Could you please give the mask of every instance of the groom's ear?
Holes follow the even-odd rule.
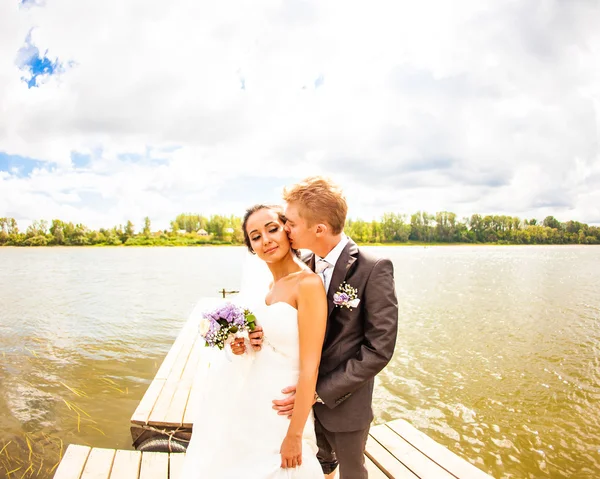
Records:
[[[316,227],[316,235],[319,236],[323,236],[327,234],[328,229],[327,225],[323,224],[317,224]]]

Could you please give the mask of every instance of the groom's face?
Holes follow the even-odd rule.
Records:
[[[288,203],[285,208],[285,212],[284,214],[287,220],[285,226],[285,230],[290,241],[291,246],[296,249],[310,249],[313,243],[315,238],[314,234],[305,219],[300,214],[298,206],[294,203]]]

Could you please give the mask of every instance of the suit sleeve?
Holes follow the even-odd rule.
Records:
[[[318,380],[317,389],[318,394],[328,408],[334,408],[348,398],[354,392],[379,373],[390,361],[394,352],[397,334],[398,318],[398,305],[395,292],[392,262],[387,259],[381,259],[376,262],[366,283],[364,293],[362,297],[364,320],[364,339],[358,353]]]

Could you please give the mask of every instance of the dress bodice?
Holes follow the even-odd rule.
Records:
[[[273,361],[280,367],[284,367],[291,373],[299,373],[299,348],[298,313],[296,309],[288,303],[284,302],[277,302],[269,305],[265,304],[259,306],[255,312],[258,324],[263,328],[264,334],[263,347],[261,352],[256,355],[256,360],[261,362],[266,361]]]

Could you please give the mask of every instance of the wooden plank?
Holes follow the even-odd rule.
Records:
[[[197,412],[197,406],[200,401],[202,392],[200,384],[202,383],[202,378],[197,382],[193,382],[190,393],[184,414],[182,426],[187,428],[191,428],[195,419]]]
[[[368,473],[369,479],[386,479],[394,476],[388,476],[371,461],[368,456],[365,456],[365,463]]]
[[[384,474],[385,477],[389,477],[397,479],[418,479],[420,478],[409,469],[397,458],[372,437],[370,436],[367,441],[366,448],[366,454],[373,462]]]
[[[187,335],[183,343],[179,352],[176,360],[167,378],[168,381],[179,381],[181,378],[184,370],[192,351],[196,338],[189,335]]]
[[[176,361],[182,348],[185,344],[186,340],[186,335],[184,335],[182,330],[176,339],[173,345],[167,354],[155,376],[155,379],[167,379],[171,372],[172,368]]]
[[[148,424],[154,426],[170,426],[177,427],[180,423],[178,422],[174,424],[165,423],[164,418],[165,418],[177,387],[177,382],[167,381],[164,386],[148,419]]]
[[[167,354],[154,379],[168,379],[172,374],[173,368],[181,354],[182,350],[187,349],[186,355],[188,355],[193,345],[198,339],[198,325],[201,317],[202,311],[210,309],[210,305],[215,301],[208,297],[208,301],[205,299],[201,299],[179,333],[173,345]]]
[[[135,411],[131,419],[131,423],[143,425],[147,424],[151,413],[158,399],[166,381],[163,379],[160,380],[154,379],[142,399]]]
[[[181,473],[183,468],[183,464],[185,457],[185,453],[171,453],[169,456],[169,479],[181,479]]]
[[[409,469],[419,478],[427,479],[431,478],[440,479],[456,479],[454,476],[434,462],[428,457],[408,443],[393,431],[385,425],[371,427],[370,435]]]
[[[80,479],[82,473],[91,450],[91,447],[72,444],[68,446],[68,447],[54,475],[54,479]]]
[[[410,444],[435,462],[458,478],[491,479],[491,476],[429,437],[406,421],[399,419],[387,423],[386,425]]]
[[[191,428],[193,419],[195,412],[193,405],[197,400],[197,388],[194,388],[195,380],[197,380],[196,375],[201,362],[201,352],[205,349],[204,342],[199,338],[194,345],[189,359],[181,379],[182,383],[186,383],[189,384],[189,390],[187,394],[183,411],[181,418],[181,427]],[[178,396],[183,396],[183,392],[176,392],[177,400],[178,405],[174,407],[179,407],[183,402],[183,398]],[[170,411],[169,416],[170,418],[171,413]]]
[[[186,381],[193,382],[198,366],[200,359],[200,355],[203,349],[205,349],[204,342],[198,335],[197,339],[192,347],[190,356],[188,360],[185,368],[181,377],[181,381]]]
[[[165,424],[177,424],[178,426],[183,424],[184,417],[188,400],[191,390],[192,385],[191,382],[181,380],[178,384],[168,409],[163,419]]]
[[[112,469],[110,479],[138,479],[140,468],[142,452],[137,451],[121,450],[117,450],[114,460]]]
[[[144,452],[142,455],[139,479],[164,479],[168,478],[169,459],[168,454],[156,452]]]
[[[181,377],[191,353],[196,337],[192,338],[188,337],[180,350],[176,361],[173,366],[165,384],[148,419],[148,424],[152,425],[177,427],[182,424],[189,391],[191,384],[183,386],[185,393],[182,392],[177,399],[175,395],[181,381]],[[179,411],[174,408],[179,406]],[[176,399],[179,402],[175,403]]]
[[[81,479],[108,479],[110,475],[116,451],[115,449],[97,448],[93,448],[88,457]]]

